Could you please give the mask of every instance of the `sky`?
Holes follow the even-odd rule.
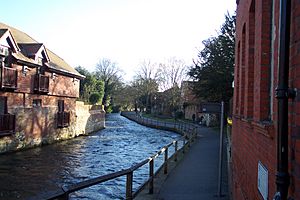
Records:
[[[231,15],[236,9],[236,0],[8,0],[0,0],[1,9],[0,18],[1,22],[14,27],[26,33],[60,56],[73,67],[81,66],[93,72],[97,63],[103,58],[107,58],[117,63],[118,67],[123,70],[124,79],[128,81],[132,78],[143,60],[149,60],[153,63],[163,62],[172,57],[184,60],[187,65],[192,65],[192,60],[197,58],[197,54],[202,47],[202,41],[216,35],[225,19],[224,16],[228,11]]]

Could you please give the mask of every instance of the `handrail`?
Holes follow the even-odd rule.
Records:
[[[175,131],[183,135],[186,134],[183,132],[186,132],[188,134],[187,132],[192,131],[192,130],[197,128],[197,126],[195,124],[187,123],[180,121],[170,122],[159,120],[148,118],[142,116],[133,112],[122,112],[121,115],[135,121],[140,124],[154,128],[161,128],[166,130]]]
[[[65,200],[69,199],[69,194],[76,191],[98,184],[126,175],[126,199],[132,200],[137,194],[132,191],[133,179],[133,172],[145,165],[149,163],[149,177],[147,181],[141,186],[141,188],[145,186],[149,182],[149,193],[152,194],[153,192],[154,185],[153,181],[154,177],[154,161],[157,157],[163,153],[165,153],[164,162],[161,167],[165,168],[164,169],[164,174],[168,174],[168,162],[170,158],[168,156],[168,149],[174,145],[175,149],[174,156],[175,154],[175,161],[177,161],[177,153],[179,152],[178,145],[177,145],[179,141],[183,140],[183,145],[182,149],[186,148],[187,144],[189,146],[190,144],[197,135],[195,126],[192,133],[191,132],[187,138],[187,135],[181,136],[171,142],[162,148],[156,153],[148,158],[134,165],[127,169],[125,169],[115,172],[87,180],[65,187],[61,187],[61,191],[58,191],[50,197],[46,198],[48,200],[53,200],[57,199],[61,200]],[[189,140],[186,144],[185,141],[187,139]],[[138,188],[138,193],[140,190]]]

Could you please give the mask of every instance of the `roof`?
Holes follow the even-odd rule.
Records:
[[[30,52],[38,51],[40,48],[42,44],[37,41],[31,37],[27,34],[19,30],[7,25],[0,22],[0,36],[4,34],[6,31],[3,30],[8,29],[17,43],[21,47],[25,47],[26,50]],[[46,48],[47,53],[50,59],[50,61],[47,66],[51,69],[72,75],[76,75],[74,76],[81,78],[85,77],[83,76],[79,73],[77,71],[61,58],[57,55],[48,49]],[[24,55],[24,52],[20,51],[22,52],[17,52],[14,56],[18,59],[35,64],[34,60],[31,59],[27,57],[29,55]]]
[[[19,43],[18,45],[25,54],[25,55],[30,56],[35,55],[40,49],[43,45],[42,43],[28,43],[22,44],[24,43]]]
[[[9,30],[7,29],[0,29],[0,38]]]

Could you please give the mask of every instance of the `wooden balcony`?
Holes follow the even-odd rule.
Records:
[[[6,89],[16,89],[17,87],[17,74],[18,74],[16,69],[11,68],[2,66],[1,69],[1,88]]]
[[[4,114],[0,115],[0,136],[3,135],[7,135],[15,132],[15,115],[9,114]]]
[[[34,80],[34,91],[38,93],[48,93],[49,91],[49,76],[44,75],[40,74],[36,74]]]
[[[57,123],[58,121],[57,125],[59,128],[68,127],[70,124],[70,113],[68,112],[58,112],[57,115]]]

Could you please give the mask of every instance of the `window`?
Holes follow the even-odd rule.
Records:
[[[244,113],[245,97],[245,69],[246,45],[246,24],[243,25],[242,36],[242,53],[242,65],[240,67],[240,115],[244,117]]]
[[[42,105],[42,100],[40,99],[33,99],[32,106],[35,107],[41,107]]]
[[[255,46],[254,48],[255,42],[255,0],[253,0],[250,7],[248,19],[249,20],[248,35],[248,58],[246,76],[246,91],[246,112],[245,114],[247,118],[253,118],[254,94],[254,60]]]
[[[5,67],[13,67],[11,66],[12,64],[12,59],[11,50],[8,50],[8,55],[5,57],[4,61]]]
[[[64,100],[58,100],[58,112],[64,112]]]
[[[7,114],[8,110],[7,112],[7,97],[0,97],[0,115]]]
[[[235,89],[234,87],[235,95],[235,100],[234,113],[235,115],[239,115],[240,106],[239,101],[240,103],[239,88],[240,88],[239,83],[239,78],[240,62],[240,41],[238,42],[237,53],[237,58],[235,70],[235,83],[234,85]]]
[[[15,115],[9,114],[7,108],[7,97],[0,97],[0,136],[8,135],[14,132],[15,130]]]
[[[65,112],[64,109],[64,101],[62,100],[58,100],[58,105],[57,122],[57,127],[60,128],[68,127],[70,124],[70,112]]]

